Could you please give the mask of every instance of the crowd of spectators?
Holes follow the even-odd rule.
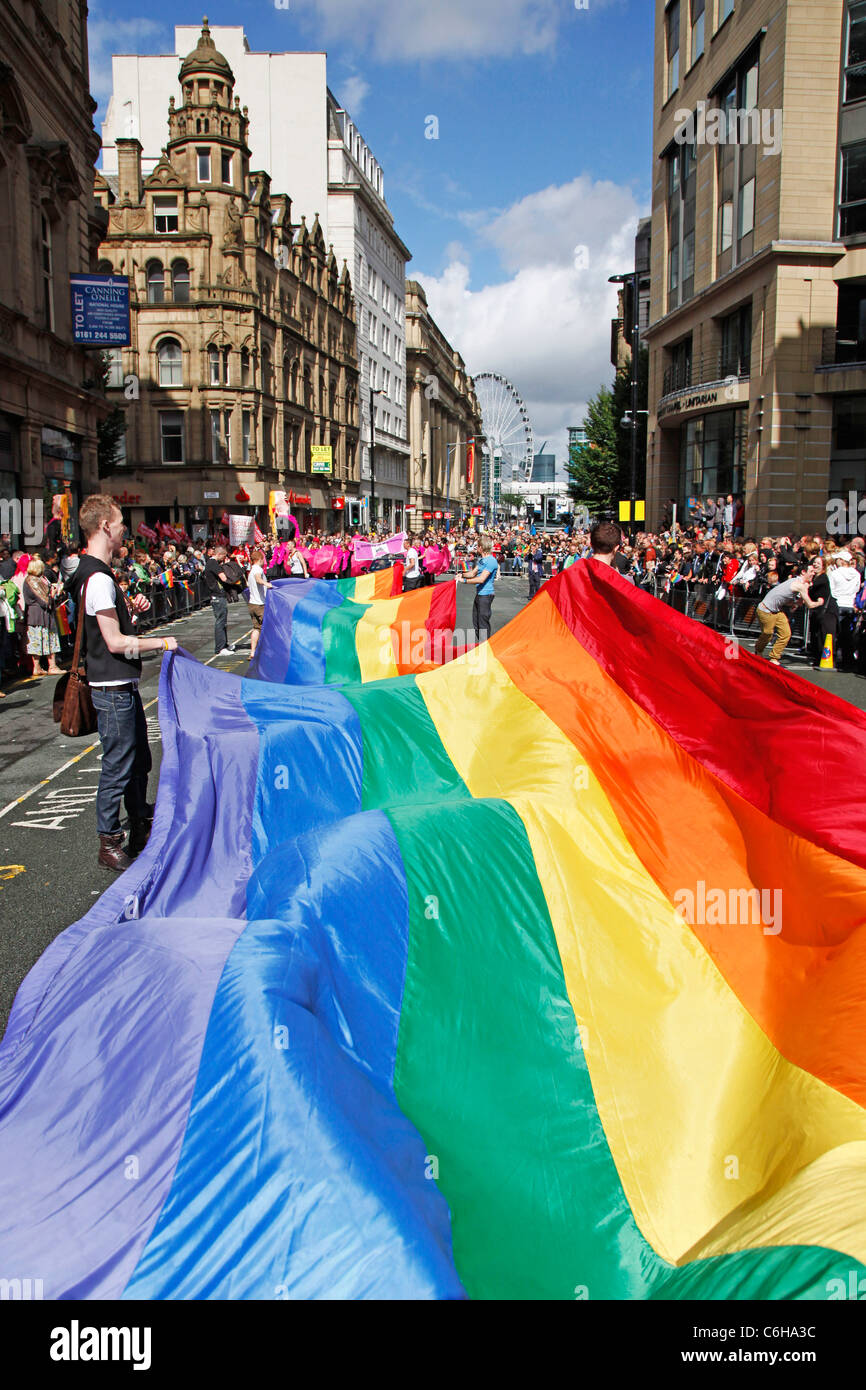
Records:
[[[778,585],[803,575],[809,597],[801,600],[809,610],[809,656],[818,665],[829,635],[833,637],[836,667],[866,675],[866,612],[864,608],[866,543],[861,535],[847,539],[818,535],[748,538],[738,535],[736,499],[728,499],[698,525],[625,538],[613,558],[614,567],[632,583],[698,620],[719,616],[718,627],[738,624],[762,633],[761,600]],[[252,546],[230,547],[227,536],[218,534],[204,541],[130,539],[113,562],[118,584],[131,601],[138,594],[151,601],[152,622],[182,614],[217,597],[229,604],[252,598],[251,616],[257,636],[267,580],[309,574],[309,559],[321,547],[331,547],[336,559],[327,578],[350,574],[355,538],[376,539],[372,531],[352,533],[305,533],[288,542],[273,534]],[[65,545],[54,535],[31,553],[0,546],[0,679],[56,675],[71,656],[76,614],[67,588],[81,553],[75,544]],[[502,525],[485,531],[502,576],[527,577],[530,598],[547,579],[590,554],[589,530],[535,532],[524,526]],[[479,563],[482,536],[469,525],[449,531],[431,528],[412,537],[408,587],[435,581],[425,564],[425,556],[450,551],[450,573],[466,573]],[[219,579],[204,572],[217,556]],[[249,590],[249,572],[255,564],[254,593]],[[392,563],[384,558],[372,566]]]

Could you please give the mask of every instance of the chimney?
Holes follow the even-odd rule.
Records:
[[[140,205],[142,198],[142,178],[141,167],[142,145],[137,138],[116,138],[118,170],[118,203],[128,200],[135,206]]]

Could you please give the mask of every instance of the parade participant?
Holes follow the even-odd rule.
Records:
[[[801,602],[811,609],[821,607],[821,600],[814,600],[809,597],[809,585],[814,577],[814,569],[809,564],[802,573],[775,585],[764,597],[758,605],[756,612],[761,629],[761,635],[756,642],[755,655],[762,655],[772,638],[769,658],[770,664],[781,666],[781,657],[791,638],[791,627],[787,612]]]
[[[475,568],[464,576],[465,582],[474,584],[478,586],[474,599],[472,620],[477,642],[481,642],[481,630],[485,631],[488,638],[491,634],[491,613],[494,594],[494,584],[499,575],[499,565],[492,553],[493,548],[491,542],[485,538],[481,545],[481,557],[477,562]]]
[[[590,533],[590,542],[592,550],[592,559],[609,566],[614,566],[614,559],[622,543],[623,535],[621,528],[615,521],[602,521],[595,524]]]
[[[861,586],[861,579],[852,554],[846,547],[836,552],[834,562],[829,569],[829,584],[838,609],[839,659],[839,670],[850,670],[854,668],[855,630],[858,615],[854,605]]]
[[[419,561],[419,554],[413,537],[409,536],[406,541],[403,591],[407,592],[416,589],[419,585],[422,578]]]
[[[292,578],[309,578],[310,571],[306,558],[297,547],[293,539],[286,543],[283,562],[288,576]]]
[[[97,716],[102,755],[96,801],[97,826],[100,845],[97,864],[105,869],[124,870],[147,841],[153,812],[147,801],[147,781],[151,765],[146,720],[138,688],[142,652],[178,649],[176,638],[137,638],[127,602],[116,585],[109,564],[122,545],[124,526],[121,510],[109,495],[96,494],[86,498],[79,512],[79,525],[87,547],[69,584],[77,605],[84,594],[84,666]],[[130,841],[124,850],[120,813],[122,799],[130,821]],[[141,595],[129,601],[135,612],[146,612],[150,603]]]
[[[253,625],[250,644],[250,659],[254,656],[260,635],[263,619],[265,598],[267,591],[271,586],[265,575],[263,565],[264,554],[260,549],[253,549],[250,558],[252,562],[248,575],[249,611]]]

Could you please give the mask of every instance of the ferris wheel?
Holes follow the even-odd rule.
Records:
[[[502,478],[510,480],[512,470],[517,469],[518,480],[530,480],[534,450],[533,432],[526,406],[514,386],[502,375],[495,373],[482,373],[474,377],[475,388],[481,410],[484,431],[492,457],[500,454],[503,466]]]

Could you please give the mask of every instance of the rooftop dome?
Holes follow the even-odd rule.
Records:
[[[228,60],[216,48],[210,33],[207,16],[204,16],[201,34],[196,47],[184,60],[179,75],[179,81],[192,72],[207,71],[221,75],[233,84],[234,79]]]

